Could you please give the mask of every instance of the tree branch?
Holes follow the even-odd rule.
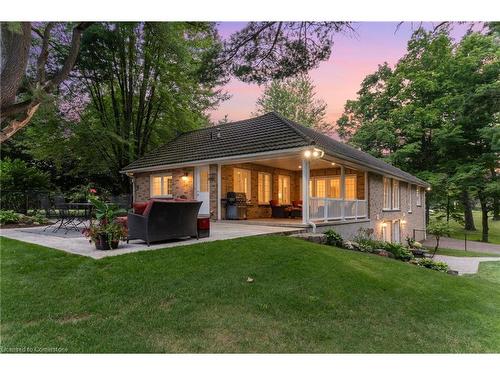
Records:
[[[10,138],[17,132],[26,126],[31,120],[33,116],[39,108],[40,104],[38,101],[38,103],[32,102],[27,111],[24,117],[20,120],[12,120],[8,126],[1,130],[0,135],[0,143],[4,142]]]

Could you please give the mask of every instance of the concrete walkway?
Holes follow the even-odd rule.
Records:
[[[235,223],[219,223],[211,222],[211,236],[207,238],[195,239],[177,240],[151,245],[149,248],[144,241],[138,240],[134,240],[129,243],[120,242],[120,249],[104,251],[96,250],[94,244],[90,244],[87,238],[78,232],[74,231],[69,231],[65,236],[64,231],[53,233],[49,230],[43,231],[44,227],[39,227],[8,229],[0,229],[0,236],[40,245],[65,251],[69,253],[90,257],[96,259],[100,259],[109,256],[119,255],[141,251],[153,250],[195,244],[199,243],[253,236],[276,234],[284,234],[288,235],[303,232],[305,228],[290,228],[250,225],[243,225]]]
[[[467,251],[476,252],[481,252],[497,254],[500,256],[500,245],[475,241],[467,241]],[[440,239],[440,248],[445,248],[461,250],[465,250],[465,241],[457,239],[445,237]],[[422,243],[426,246],[432,248],[435,246],[435,238],[432,236],[428,236],[428,238]]]
[[[439,255],[435,255],[433,260],[443,262],[447,264],[453,270],[458,271],[459,275],[466,274],[474,274],[478,272],[479,264],[480,262],[493,261],[500,261],[500,257],[458,257]]]

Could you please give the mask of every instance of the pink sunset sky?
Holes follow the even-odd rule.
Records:
[[[418,23],[404,23],[396,31],[398,23],[392,22],[360,22],[354,24],[356,34],[345,35],[339,34],[335,36],[333,49],[329,60],[322,62],[317,69],[310,71],[310,75],[314,82],[317,90],[317,97],[327,102],[327,120],[333,123],[341,116],[346,100],[356,98],[356,94],[364,77],[376,70],[378,65],[387,62],[392,66],[405,54],[407,43]],[[224,102],[215,110],[210,113],[211,119],[215,122],[228,116],[229,121],[236,121],[250,117],[255,110],[255,103],[264,88],[254,84],[249,84],[233,79],[223,88],[231,95],[230,99]],[[222,22],[217,24],[222,38],[226,38],[231,34],[245,27],[246,22]],[[452,34],[456,41],[462,36],[470,25],[454,25]],[[433,24],[427,23],[425,27],[432,28]]]

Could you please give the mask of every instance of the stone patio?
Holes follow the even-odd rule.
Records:
[[[66,234],[64,230],[53,232],[49,229],[44,232],[45,227],[33,227],[27,228],[5,229],[0,229],[0,235],[9,238],[61,250],[70,253],[90,257],[96,259],[100,259],[109,256],[113,256],[142,251],[154,250],[220,240],[232,239],[244,237],[266,235],[287,235],[296,234],[305,231],[305,228],[293,227],[275,227],[259,225],[244,225],[236,223],[221,222],[212,222],[210,237],[197,239],[176,240],[153,244],[149,248],[144,241],[138,240],[134,240],[129,243],[121,242],[120,249],[104,251],[96,250],[94,245],[89,243],[88,239],[80,233],[76,231],[68,231]]]

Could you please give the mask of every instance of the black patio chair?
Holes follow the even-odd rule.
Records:
[[[128,236],[127,240],[138,239],[145,240],[149,247],[151,242],[155,242],[186,237],[194,237],[198,238],[197,219],[202,202],[194,201],[167,201],[153,200],[143,215],[129,213],[127,218]]]

